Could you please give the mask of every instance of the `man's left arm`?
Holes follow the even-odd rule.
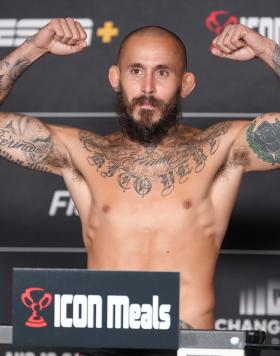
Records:
[[[267,113],[259,116],[251,122],[246,122],[246,125],[241,128],[232,145],[229,156],[234,162],[238,158],[242,158],[243,166],[245,172],[252,171],[262,171],[280,168],[280,113]]]
[[[243,155],[246,171],[257,170],[268,170],[280,168],[280,113],[267,113],[258,117],[241,128],[233,143],[230,155]],[[273,41],[264,37],[255,31],[243,25],[228,25],[221,34],[215,38],[212,44],[211,52],[218,57],[242,61],[258,58],[265,62],[268,66],[272,68],[278,77],[280,77],[280,47]]]

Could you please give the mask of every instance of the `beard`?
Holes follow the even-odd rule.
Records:
[[[180,116],[180,90],[179,88],[173,98],[167,103],[162,100],[158,99],[153,96],[146,96],[144,95],[134,98],[129,102],[122,88],[117,94],[117,110],[119,114],[119,121],[121,129],[124,135],[128,136],[132,141],[144,144],[160,144],[172,128],[176,129],[177,128]],[[133,117],[133,113],[137,105],[142,105],[147,102],[160,112],[160,119],[156,122],[152,121],[155,110],[145,109],[140,109],[139,112],[140,119],[136,121]]]

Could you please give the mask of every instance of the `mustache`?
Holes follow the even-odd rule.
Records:
[[[158,99],[151,95],[150,96],[142,95],[138,97],[132,99],[129,105],[131,111],[133,111],[137,105],[142,105],[146,103],[150,104],[151,105],[156,108],[161,109],[159,110],[164,110],[166,103],[162,100]]]

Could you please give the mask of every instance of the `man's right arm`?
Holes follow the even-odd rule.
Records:
[[[86,34],[80,23],[71,18],[65,19],[55,19],[51,21],[35,35],[29,38],[20,46],[8,55],[7,57],[0,61],[0,103],[3,102],[11,90],[15,82],[24,71],[28,67],[37,59],[47,53],[50,53],[58,55],[66,55],[79,52],[87,46],[86,41]]]
[[[71,166],[70,156],[66,147],[63,143],[67,129],[62,129],[58,127],[45,124],[36,118],[14,113],[0,113],[0,156],[1,156],[17,164],[40,171],[61,174],[62,168]],[[73,19],[68,18],[66,19],[54,19],[35,35],[26,41],[19,47],[0,62],[0,103],[3,102],[11,90],[14,83],[27,67],[44,54],[51,53],[58,55],[66,55],[76,53],[80,51],[86,47],[86,34],[81,25]]]
[[[0,62],[0,104],[4,101],[12,89],[15,82],[18,78],[33,62],[47,52],[42,49],[36,48],[32,42],[32,38],[27,40],[19,47],[2,60]]]
[[[64,168],[68,168],[72,166],[68,150],[59,136],[59,132],[63,130],[67,131],[68,129],[45,124],[36,118],[19,114],[11,113],[0,113],[0,156],[16,164],[35,170],[43,172],[48,172],[61,175]]]

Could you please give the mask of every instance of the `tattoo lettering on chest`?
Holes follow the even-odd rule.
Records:
[[[222,137],[231,125],[230,123],[219,123],[198,134],[191,139],[177,136],[166,147],[154,146],[150,145],[145,147],[141,146],[136,149],[126,147],[121,139],[110,141],[96,136],[86,131],[80,131],[79,136],[84,148],[88,153],[87,160],[90,165],[96,168],[97,172],[104,178],[108,178],[117,177],[118,184],[124,192],[132,188],[139,196],[144,197],[151,192],[155,183],[159,183],[161,187],[161,196],[167,196],[172,193],[176,184],[184,184],[192,173],[200,173],[206,166],[206,162],[209,156],[215,154],[219,146]]]

